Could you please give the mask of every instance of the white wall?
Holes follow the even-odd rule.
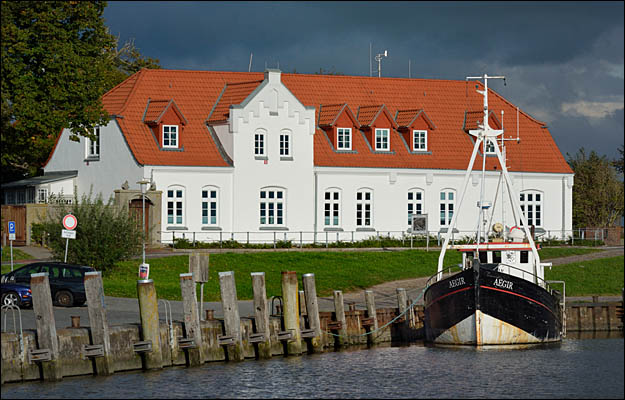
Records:
[[[45,172],[51,171],[78,170],[78,175],[75,181],[79,198],[84,194],[88,194],[93,184],[93,196],[101,192],[105,201],[113,195],[113,191],[120,188],[124,181],[128,181],[130,188],[140,189],[136,182],[142,178],[142,167],[137,164],[132,155],[115,120],[111,119],[107,125],[100,128],[100,156],[98,161],[86,161],[86,148],[87,138],[80,136],[80,142],[69,141],[70,129],[64,129],[51,158],[44,169]],[[70,193],[64,187],[64,193],[73,195],[73,187]]]

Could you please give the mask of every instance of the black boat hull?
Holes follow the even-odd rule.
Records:
[[[562,319],[559,295],[548,291],[534,283],[499,271],[495,268],[476,265],[475,268],[462,271],[429,286],[424,295],[425,305],[425,329],[426,341],[442,344],[484,345],[528,344],[561,341]]]

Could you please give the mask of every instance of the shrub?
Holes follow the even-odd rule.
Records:
[[[64,260],[65,255],[66,239],[61,237],[63,215],[70,213],[77,217],[76,239],[69,239],[67,258],[68,263],[87,265],[99,270],[103,271],[112,266],[117,262],[141,254],[142,232],[135,221],[129,214],[128,207],[115,207],[112,197],[105,204],[100,194],[93,200],[91,191],[88,196],[84,194],[80,200],[75,196],[74,204],[55,204],[50,206],[45,221],[36,229],[48,233],[48,245],[56,259]],[[50,198],[50,203],[54,203],[54,198]]]

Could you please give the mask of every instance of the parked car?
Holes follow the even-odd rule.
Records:
[[[19,284],[9,283],[0,283],[1,302],[1,306],[14,304],[19,307],[27,308],[32,306],[32,291],[28,286]]]
[[[28,264],[13,271],[2,275],[0,282],[22,285],[30,288],[30,282],[31,274],[47,272],[49,275],[49,281],[52,298],[54,303],[66,307],[83,305],[86,300],[84,284],[84,273],[94,271],[92,267],[56,262],[37,262]]]

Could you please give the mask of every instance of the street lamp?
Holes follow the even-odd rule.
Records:
[[[145,279],[147,279],[149,272],[149,268],[145,261],[145,247],[146,243],[145,238],[145,192],[144,185],[148,184],[152,181],[144,178],[136,183],[141,185],[142,203],[142,239],[143,243],[142,244],[143,250],[142,259],[142,263],[140,267],[140,276],[141,274],[141,267],[145,267]]]

